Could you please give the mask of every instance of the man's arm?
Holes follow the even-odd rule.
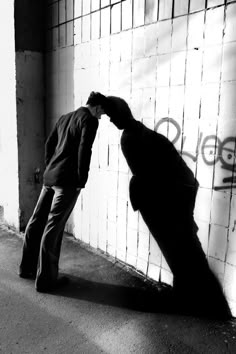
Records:
[[[98,122],[95,118],[93,119],[86,119],[82,122],[81,123],[82,127],[81,128],[81,134],[80,143],[78,149],[78,179],[77,183],[78,187],[83,188],[87,182],[90,163],[92,151],[92,147],[96,134],[98,126]]]
[[[54,153],[56,145],[57,145],[58,138],[57,131],[57,127],[55,127],[52,131],[47,140],[45,146],[45,162],[46,166],[47,166],[51,159]]]

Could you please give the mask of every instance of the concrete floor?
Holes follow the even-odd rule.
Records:
[[[52,354],[95,353],[159,353],[215,353],[236,353],[236,320],[223,321],[206,319],[182,314],[172,313],[167,302],[163,301],[164,288],[160,287],[154,292],[138,277],[117,264],[93,251],[69,237],[65,237],[63,245],[60,265],[62,272],[68,274],[71,280],[70,285],[59,292],[51,294],[42,294],[35,291],[33,281],[20,279],[17,274],[21,251],[22,239],[4,226],[0,226],[0,353],[9,354],[27,354],[48,353]]]

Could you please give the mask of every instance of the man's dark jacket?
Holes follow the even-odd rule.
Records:
[[[46,168],[44,174],[44,185],[51,186],[55,186],[83,188],[87,182],[93,144],[98,126],[98,121],[96,117],[92,116],[87,107],[81,107],[75,111],[62,116],[57,122],[46,142],[45,149],[45,158]]]

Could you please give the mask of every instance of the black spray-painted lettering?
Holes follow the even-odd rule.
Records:
[[[182,149],[182,156],[188,156],[192,161],[196,161],[200,152],[206,165],[211,166],[220,163],[222,169],[224,169],[226,174],[222,181],[222,185],[212,187],[216,190],[228,189],[232,188],[236,188],[236,137],[230,136],[222,140],[215,135],[208,135],[204,137],[202,132],[199,132],[199,136],[197,141],[195,154],[184,150],[185,143],[188,136],[183,136]],[[163,118],[155,125],[155,131],[161,131],[161,126],[164,124],[172,125],[172,129],[174,127],[176,132],[174,138],[173,136],[171,140],[174,145],[181,137],[181,128],[179,124],[172,118]]]

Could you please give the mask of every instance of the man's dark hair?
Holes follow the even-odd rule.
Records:
[[[100,105],[104,108],[105,108],[107,104],[107,100],[106,96],[102,95],[101,93],[92,91],[89,96],[86,103],[87,105],[94,106]]]

